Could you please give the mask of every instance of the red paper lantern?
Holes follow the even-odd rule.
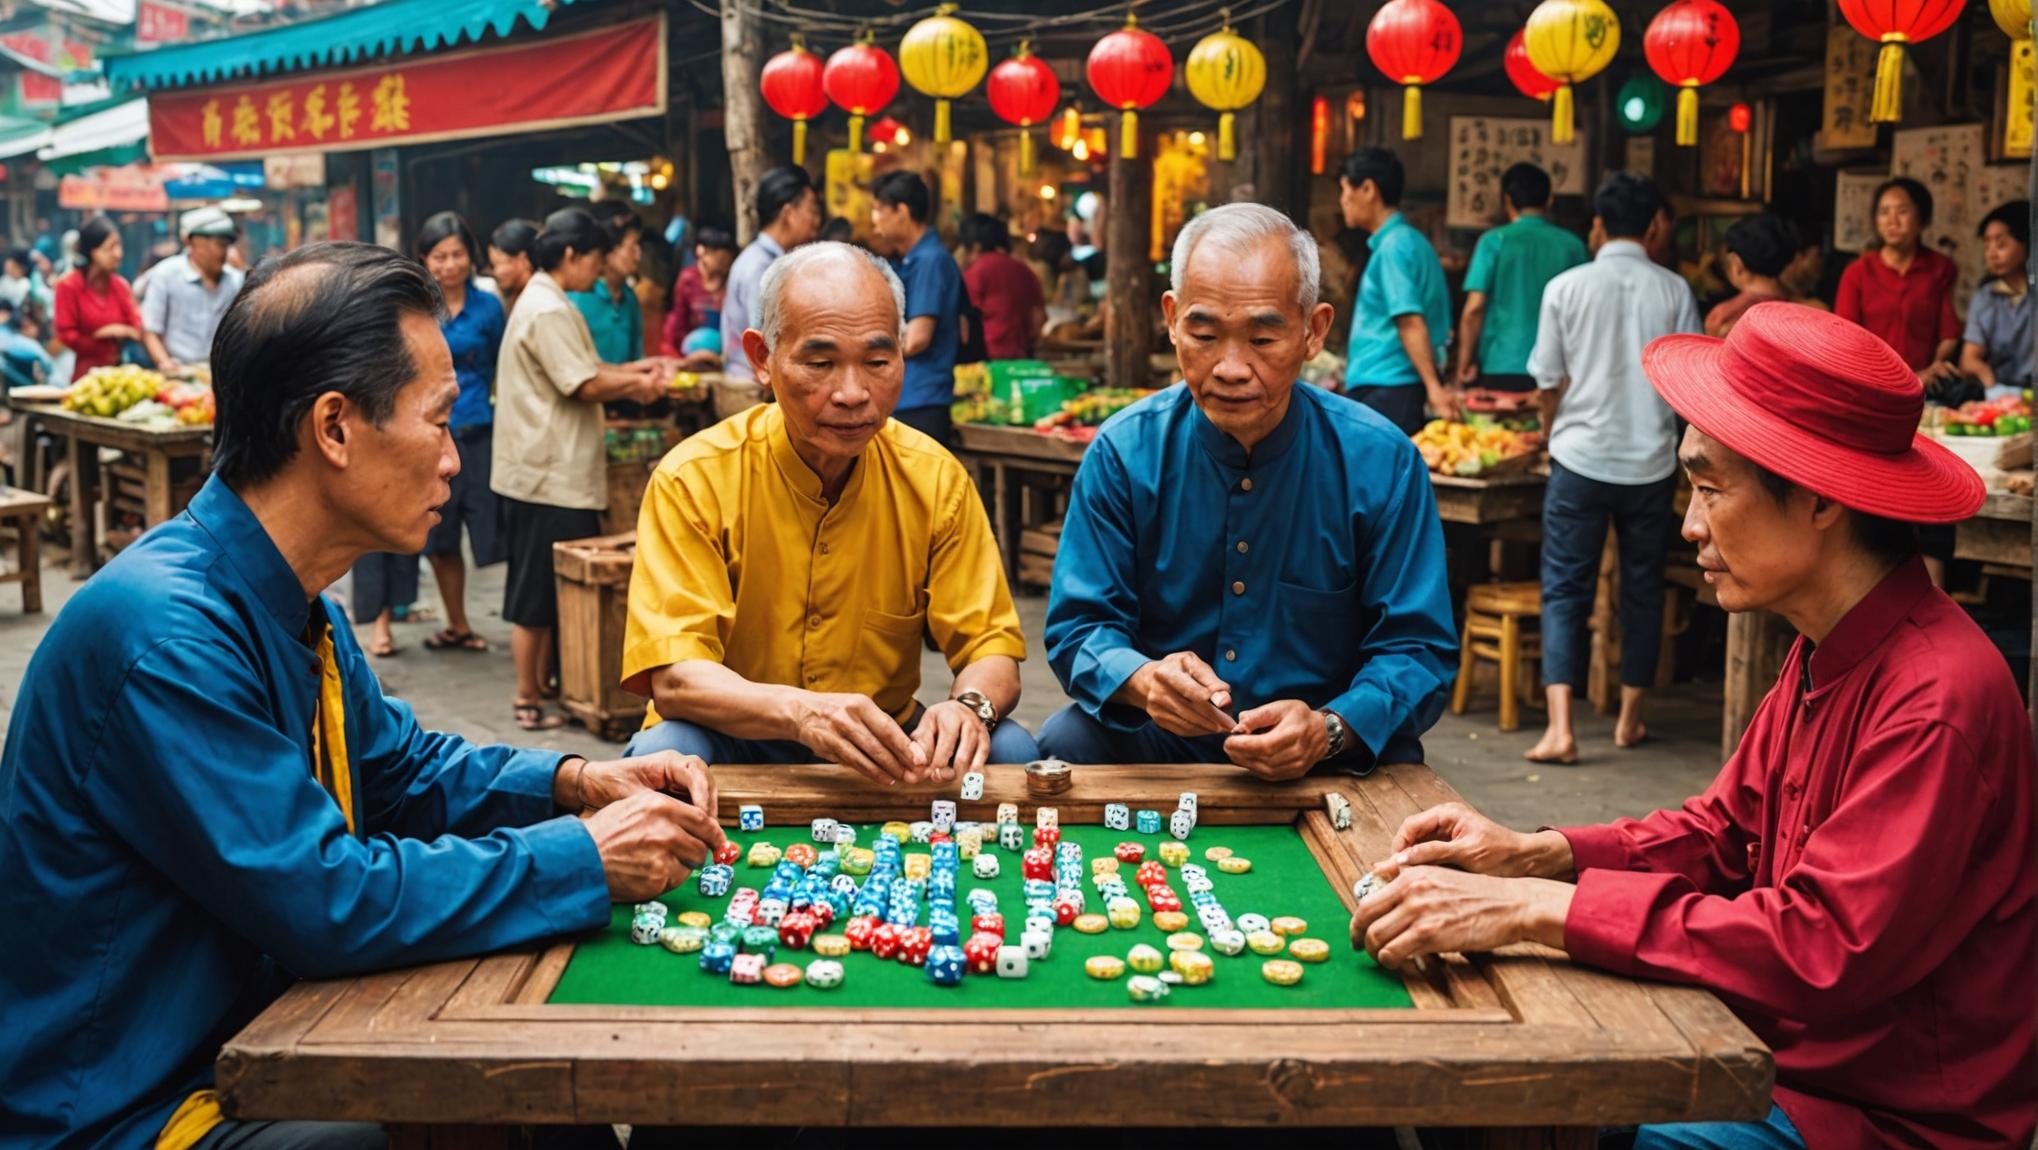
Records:
[[[907,132],[905,125],[888,115],[880,118],[868,125],[867,135],[874,142],[880,141],[892,144],[910,142],[910,136],[904,141],[900,140],[901,135]]]
[[[1086,74],[1090,86],[1107,104],[1121,110],[1121,153],[1129,158],[1137,154],[1137,111],[1155,103],[1169,90],[1173,73],[1172,56],[1164,43],[1157,37],[1138,28],[1133,17],[1128,15],[1126,27],[1100,38],[1087,59]]]
[[[1681,146],[1696,145],[1698,137],[1699,86],[1715,82],[1730,68],[1737,54],[1741,38],[1735,17],[1717,0],[1674,0],[1653,18],[1644,36],[1645,56],[1652,70],[1666,83],[1678,88],[1676,143]]]
[[[1861,34],[1882,44],[1878,59],[1870,120],[1877,123],[1898,121],[1901,111],[1901,83],[1904,43],[1919,43],[1946,30],[1957,20],[1966,0],[1837,0],[1842,16]]]
[[[823,85],[829,100],[850,114],[849,127],[849,147],[852,152],[861,151],[864,118],[883,109],[896,96],[900,82],[899,68],[891,55],[867,39],[841,49],[830,56],[823,73]]]
[[[1463,43],[1459,22],[1453,12],[1438,0],[1390,0],[1375,15],[1366,32],[1367,53],[1376,67],[1392,81],[1405,86],[1402,139],[1416,139],[1422,136],[1420,86],[1440,79],[1458,60]]]
[[[1730,129],[1738,133],[1747,133],[1752,125],[1752,110],[1749,104],[1743,103],[1736,103],[1730,107],[1728,119]]]
[[[986,91],[992,111],[1002,119],[1020,127],[1020,172],[1029,173],[1034,169],[1034,142],[1029,129],[1034,125],[1046,122],[1053,117],[1060,98],[1060,86],[1051,66],[1031,53],[1028,45],[1022,41],[1016,54],[995,66],[987,76]]]
[[[1531,99],[1547,102],[1561,85],[1534,68],[1527,55],[1522,30],[1517,30],[1508,43],[1503,60],[1505,73],[1518,90]]]
[[[793,47],[772,57],[763,67],[760,79],[761,94],[769,107],[777,114],[794,122],[793,159],[795,164],[803,164],[806,138],[806,121],[820,115],[828,106],[822,80],[824,66],[819,57],[796,40]]]

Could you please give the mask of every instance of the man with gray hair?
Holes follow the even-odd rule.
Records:
[[[1074,762],[1231,762],[1267,780],[1292,780],[1322,763],[1364,772],[1378,763],[1421,761],[1420,735],[1439,717],[1456,647],[1440,525],[1424,465],[1409,439],[1380,413],[1296,381],[1302,364],[1320,351],[1332,320],[1332,307],[1318,301],[1319,260],[1314,240],[1278,211],[1237,203],[1209,211],[1184,227],[1173,250],[1173,281],[1162,307],[1185,381],[1133,405],[1104,424],[1076,476],[1056,563],[1045,634],[1050,664],[1075,704],[1051,716],[1039,734],[1044,752]]]
[[[711,763],[838,762],[881,784],[947,779],[990,761],[1023,762],[1039,757],[1031,735],[1007,717],[1019,698],[1025,641],[981,500],[963,466],[934,440],[891,419],[904,381],[904,290],[883,261],[844,243],[801,246],[773,261],[759,286],[755,326],[743,331],[740,352],[778,402],[750,409],[682,442],[652,476],[640,516],[623,661],[625,686],[653,700],[633,748],[686,748]],[[917,701],[922,633],[931,634],[956,675],[948,697],[926,708]]]

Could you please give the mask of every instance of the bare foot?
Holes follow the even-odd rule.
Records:
[[[1546,764],[1572,765],[1578,761],[1575,737],[1560,736],[1547,731],[1543,737],[1523,755],[1530,762]]]
[[[1636,721],[1631,724],[1623,724],[1617,723],[1614,738],[1615,746],[1620,749],[1630,749],[1645,743],[1648,739],[1646,724]]]

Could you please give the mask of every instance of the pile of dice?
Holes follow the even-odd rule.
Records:
[[[1140,810],[1135,815],[1124,803],[1110,803],[1105,806],[1105,824],[1108,828],[1123,831],[1135,828],[1141,834],[1159,834],[1162,824],[1162,815],[1157,811],[1148,809]],[[1197,795],[1193,792],[1183,792],[1179,795],[1177,808],[1168,818],[1168,831],[1176,841],[1186,841],[1194,831],[1198,818]]]

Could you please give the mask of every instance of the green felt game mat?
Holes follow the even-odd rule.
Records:
[[[741,985],[699,969],[698,956],[634,944],[629,937],[631,906],[617,905],[608,928],[581,941],[548,1000],[553,1003],[729,1007],[783,1005],[921,1008],[1065,1008],[1132,1006],[1124,980],[1092,980],[1082,969],[1087,956],[1125,953],[1138,942],[1166,951],[1165,940],[1135,886],[1143,914],[1138,928],[1087,935],[1065,926],[1056,929],[1050,957],[1030,964],[1028,977],[1014,980],[970,973],[955,987],[930,983],[923,968],[856,952],[844,957],[845,980],[833,990]],[[1413,1005],[1400,978],[1380,968],[1348,942],[1349,917],[1338,894],[1293,826],[1200,826],[1188,841],[1192,859],[1207,868],[1218,900],[1232,914],[1294,915],[1308,921],[1308,935],[1331,943],[1331,960],[1307,965],[1302,983],[1286,988],[1266,982],[1259,972],[1265,958],[1249,951],[1228,958],[1205,946],[1216,966],[1215,978],[1203,986],[1174,986],[1166,1005],[1181,1008],[1409,1008]],[[980,885],[996,892],[1010,941],[1016,942],[1024,913],[1020,854],[986,845],[1002,864],[999,878],[977,881],[964,861],[958,878],[958,912],[968,923],[967,891]],[[1093,826],[1063,826],[1063,840],[1081,844],[1089,911],[1103,909],[1089,880],[1091,858],[1110,855],[1119,841],[1141,841],[1152,859],[1167,837]],[[698,908],[720,920],[728,898],[704,898],[692,880],[663,898],[674,914]],[[806,825],[730,833],[741,847],[765,839],[782,846],[810,840]],[[1220,844],[1253,861],[1253,869],[1245,875],[1223,874],[1202,852]],[[764,886],[772,872],[737,862],[731,889]],[[781,949],[771,960],[805,964],[817,957],[810,949]],[[1191,915],[1190,929],[1202,933],[1183,885],[1171,867],[1171,882]],[[875,843],[877,827],[858,827],[858,845]],[[925,845],[906,845],[907,855],[929,850]]]

